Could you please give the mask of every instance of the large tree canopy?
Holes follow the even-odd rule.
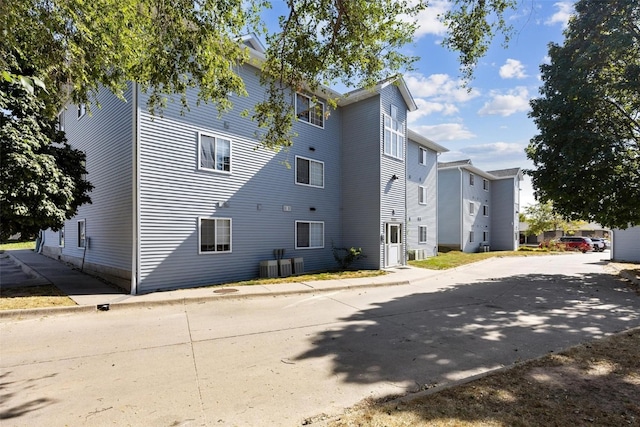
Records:
[[[86,187],[76,170],[64,171],[61,164],[79,158],[80,154],[71,150],[54,148],[50,143],[60,140],[49,131],[57,112],[68,99],[91,105],[99,88],[105,87],[120,97],[128,82],[135,82],[150,95],[148,107],[152,113],[160,113],[169,96],[176,94],[182,101],[184,110],[188,110],[187,89],[197,90],[199,102],[213,103],[221,112],[231,109],[230,95],[248,95],[237,68],[249,60],[249,52],[240,42],[242,36],[251,32],[266,36],[267,50],[262,67],[262,78],[269,95],[251,111],[243,112],[256,121],[262,131],[257,137],[263,146],[273,149],[290,146],[293,139],[292,124],[295,118],[288,88],[315,90],[321,85],[345,84],[350,87],[366,87],[410,68],[416,58],[402,52],[402,47],[412,41],[418,14],[426,9],[428,0],[287,0],[279,4],[285,12],[279,19],[280,31],[269,33],[263,15],[272,5],[268,0],[19,0],[0,2],[0,80],[6,85],[2,90],[3,106],[3,161],[2,230],[14,230],[18,223],[11,225],[5,206],[21,218],[24,226],[57,227],[86,199]],[[451,0],[451,9],[442,18],[450,29],[444,45],[460,52],[462,74],[468,77],[497,31],[509,33],[503,15],[515,0]],[[38,200],[27,187],[37,189],[43,208],[39,210],[32,201]],[[22,87],[25,105],[16,105],[18,85]],[[26,133],[17,132],[18,126],[27,126]]]
[[[88,194],[92,188],[85,178],[84,154],[70,147],[63,132],[56,129],[57,121],[47,116],[44,102],[29,94],[21,84],[0,81],[0,215],[2,219],[0,230],[0,239],[5,240],[13,234],[21,233],[22,237],[31,236],[44,226],[58,229],[64,225],[64,221],[76,213],[78,206],[90,201]]]
[[[526,153],[537,169],[526,172],[531,175],[537,198],[542,202],[553,201],[554,210],[566,218],[594,221],[606,227],[623,228],[640,223],[640,4],[635,0],[580,0],[575,4],[576,14],[565,33],[564,45],[551,44],[549,48],[550,64],[541,65],[543,84],[540,98],[531,101],[532,111],[529,115],[535,120],[539,133],[531,140]]]

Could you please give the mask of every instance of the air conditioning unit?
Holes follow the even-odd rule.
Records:
[[[292,261],[293,273],[294,274],[298,275],[303,273],[304,271],[304,262],[302,257],[298,257],[300,258],[292,258],[291,261]]]
[[[418,249],[417,251],[416,249],[415,258],[417,260],[423,260],[426,258],[425,255],[425,250],[423,249]]]
[[[277,261],[279,269],[279,276],[282,277],[287,277],[292,275],[292,266],[291,259],[282,259]]]
[[[278,260],[267,260],[260,262],[260,278],[274,278],[278,277]]]

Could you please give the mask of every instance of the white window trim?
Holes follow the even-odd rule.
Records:
[[[383,154],[392,158],[403,160],[404,158],[404,151],[406,139],[404,132],[404,122],[401,122],[396,118],[383,112],[383,119],[382,123],[383,127],[382,141],[383,147]],[[396,134],[398,138],[396,138],[397,148],[398,155],[393,155],[392,141],[389,141],[389,147],[390,151],[388,153],[386,149],[385,139],[385,135],[387,130],[392,134]],[[398,131],[393,128],[393,124],[395,120],[397,122],[401,125],[402,131]],[[392,127],[387,127],[385,123],[385,118],[389,119]],[[391,110],[397,109],[398,108],[391,104]],[[400,143],[397,141],[401,141]]]
[[[294,227],[294,245],[295,249],[305,250],[308,249],[323,249],[325,246],[325,225],[324,221],[314,221],[300,220],[296,220]],[[322,245],[320,246],[298,247],[297,231],[297,227],[298,223],[318,224],[322,224]]]
[[[418,243],[421,244],[427,243],[428,237],[428,227],[425,225],[422,225],[418,226]],[[422,233],[421,232],[423,228],[425,231],[425,238],[424,240],[420,237],[422,237]]]
[[[59,112],[57,116],[58,123],[57,123],[56,127],[58,131],[64,132],[65,130],[65,120],[64,122],[65,117],[64,110],[60,112]]]
[[[484,191],[489,191],[489,181],[487,179],[483,179],[483,187]]]
[[[325,180],[325,165],[323,161],[321,161],[301,156],[295,156],[295,172],[294,170],[295,175],[294,180],[295,178],[295,184],[308,187],[319,188],[324,188]],[[297,181],[298,176],[297,172],[298,160],[299,159],[305,160],[311,163],[312,162],[318,163],[322,165],[322,186],[312,184],[308,184],[302,183]],[[310,164],[309,167],[310,170]]]
[[[80,103],[82,104],[78,104],[77,111],[77,119],[79,120],[86,115],[86,104],[84,103]]]
[[[233,223],[232,218],[224,217],[206,217],[202,216],[198,218],[197,228],[198,240],[198,253],[203,255],[218,254],[227,254],[232,252],[233,244],[232,245],[233,239]],[[202,236],[201,231],[202,220],[213,220],[216,222],[214,226],[215,226],[217,230],[217,220],[229,220],[229,251],[220,251],[216,250],[208,251],[202,251],[202,244],[201,240]]]
[[[423,205],[427,205],[427,187],[425,186],[418,186],[418,192],[419,190],[418,199],[418,204]]]
[[[483,233],[483,241],[485,242],[489,241],[489,232],[485,231]]]
[[[488,205],[483,205],[483,216],[488,217],[489,215],[489,209]]]
[[[228,175],[232,174],[233,170],[233,142],[232,138],[222,135],[210,133],[202,132],[198,132],[197,149],[198,154],[197,157],[197,164],[198,170],[214,173]],[[202,152],[201,145],[203,136],[216,139],[220,138],[229,141],[229,171],[221,170],[210,168],[202,167]],[[215,163],[215,157],[214,160]]]
[[[472,173],[470,173],[469,176],[469,185],[471,186],[475,186],[475,175]]]
[[[77,234],[76,238],[77,248],[80,249],[86,249],[87,244],[86,227],[86,219],[82,219],[77,221]],[[83,225],[84,237],[84,241],[82,246],[81,247],[80,230],[81,229],[80,224],[85,224]]]
[[[475,236],[474,231],[470,231],[469,234],[469,243],[474,243],[475,239]]]
[[[427,165],[427,161],[428,155],[427,149],[423,148],[424,147],[419,147],[419,164],[422,165],[426,166]]]
[[[472,216],[476,215],[475,214],[475,206],[474,202],[469,202],[469,214]]]
[[[321,129],[324,129],[325,117],[325,103],[317,99],[314,103],[313,98],[305,94],[298,92],[296,92],[294,109],[296,118],[302,122]],[[321,118],[322,116],[322,126],[318,125],[312,122],[310,116],[308,120],[301,118],[298,114],[298,96],[304,97],[309,100],[309,114],[311,114],[310,110],[316,106],[314,105],[321,105],[322,107]]]

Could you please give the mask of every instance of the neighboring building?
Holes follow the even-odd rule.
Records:
[[[617,261],[640,263],[640,226],[633,227],[630,227],[624,230],[618,229],[612,230],[612,238],[611,259]]]
[[[409,142],[407,152],[407,192],[406,196],[407,210],[407,252],[410,259],[418,260],[437,255],[438,237],[438,199],[437,195],[438,183],[437,161],[439,154],[449,150],[424,137],[409,129]]]
[[[536,244],[561,237],[566,234],[561,230],[549,230],[537,235],[526,235],[526,231],[528,230],[528,224],[525,222],[520,222],[520,244]],[[571,235],[586,237],[610,238],[610,230],[603,227],[599,224],[595,223],[586,223],[581,225],[576,229],[571,231]]]
[[[87,115],[85,106],[69,106],[60,114],[70,145],[87,153],[86,165],[93,188],[92,203],[80,207],[77,216],[67,221],[61,232],[45,231],[42,252],[98,274],[135,294],[173,288],[211,284],[255,278],[261,273],[260,261],[299,258],[307,271],[335,268],[332,247],[361,247],[365,256],[355,267],[376,269],[407,264],[407,241],[411,250],[426,248],[424,256],[432,255],[436,240],[436,157],[445,149],[407,129],[407,113],[417,108],[402,78],[389,79],[371,90],[357,90],[341,97],[337,107],[327,119],[325,97],[338,95],[327,90],[316,93],[316,104],[309,93],[290,93],[298,118],[293,129],[298,135],[291,148],[278,153],[258,147],[256,124],[238,113],[265,97],[265,89],[260,85],[258,68],[248,64],[238,70],[251,97],[233,99],[235,111],[220,117],[214,105],[196,105],[196,93],[188,92],[191,110],[182,115],[180,101],[168,102],[161,117],[152,117],[146,109],[147,97],[134,83],[124,92],[125,103],[104,89],[97,95],[100,106]],[[254,62],[263,58],[260,44],[247,38]],[[426,186],[427,203],[418,199],[416,185]]]
[[[472,165],[471,160],[438,163],[438,243],[439,247],[470,252],[476,252],[484,249],[491,250],[514,250],[518,249],[519,233],[519,192],[523,174],[519,168],[490,171],[484,171]]]

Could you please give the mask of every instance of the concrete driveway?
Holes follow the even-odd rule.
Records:
[[[448,383],[640,325],[640,298],[623,282],[606,271],[602,253],[520,258],[497,258],[414,281],[409,285],[348,290],[302,295],[287,295],[149,307],[137,305],[104,312],[67,314],[21,320],[5,319],[0,320],[2,385],[0,416],[2,427],[35,425],[232,426],[296,426],[320,414],[336,415],[365,398],[407,393]]]

